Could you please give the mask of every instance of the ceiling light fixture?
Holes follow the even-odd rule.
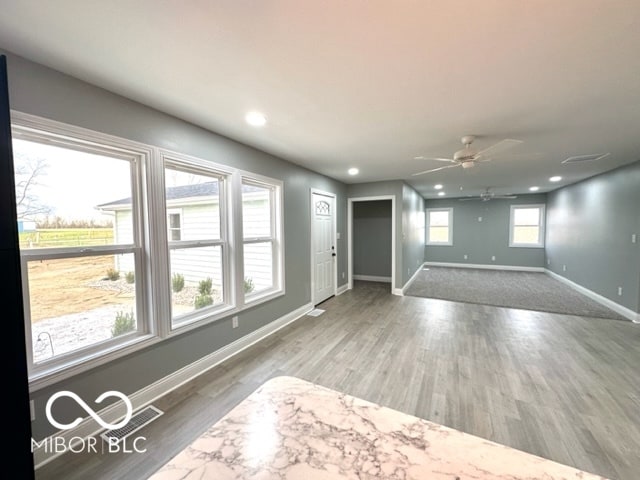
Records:
[[[260,127],[265,125],[267,120],[265,115],[259,112],[255,111],[251,111],[246,114],[245,119],[248,124],[256,127]]]
[[[441,184],[437,184],[433,187],[437,190],[441,190],[443,187],[443,185]]]
[[[529,190],[534,192],[539,190],[540,187],[536,186],[533,186],[529,188]]]
[[[359,173],[359,169],[354,167],[355,168],[351,168],[348,170],[348,174],[354,176],[352,175],[357,175]]]
[[[444,191],[440,191],[439,193],[438,191],[438,196],[444,196],[446,193]]]
[[[558,182],[563,179],[562,178],[561,176],[553,176],[549,178],[549,181],[554,182]]]

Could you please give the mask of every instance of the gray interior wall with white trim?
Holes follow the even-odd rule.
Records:
[[[378,200],[380,201],[353,202],[353,275],[360,275],[391,278],[392,261],[392,207],[391,200]]]
[[[557,190],[548,194],[546,251],[549,270],[636,312],[640,312],[640,161],[634,163]],[[632,237],[635,233],[637,242],[632,244]],[[618,295],[618,287],[622,287],[622,295]]]
[[[383,196],[395,196],[395,242],[396,246],[395,263],[395,283],[394,288],[402,288],[403,284],[402,267],[402,191],[403,181],[383,181],[357,184],[351,184],[347,186],[347,194],[348,198]]]
[[[464,264],[498,265],[543,268],[545,260],[545,248],[509,247],[510,205],[546,204],[546,194],[533,194],[531,195],[518,195],[516,199],[495,199],[488,201],[461,201],[457,199],[448,199],[426,200],[426,209],[435,208],[453,208],[453,246],[425,245],[425,261]],[[465,253],[468,258],[464,259]]]
[[[231,329],[231,318],[226,318],[167,340],[32,393],[37,418],[32,424],[34,438],[39,439],[55,432],[45,418],[45,403],[51,394],[60,390],[71,390],[89,402],[108,389],[130,394],[226,345],[311,301],[310,268],[310,189],[314,188],[337,194],[337,228],[342,237],[337,241],[338,272],[347,272],[346,185],[288,162],[74,78],[6,52],[9,66],[10,101],[12,109],[202,158],[279,179],[284,182],[284,226],[286,295],[239,313],[239,328]],[[60,421],[69,421],[86,413],[73,402],[61,400],[55,404],[57,417]],[[346,284],[346,278],[339,277],[338,284]]]

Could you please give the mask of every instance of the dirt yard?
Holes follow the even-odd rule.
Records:
[[[131,304],[133,299],[133,293],[96,288],[88,285],[96,282],[105,277],[108,269],[114,266],[113,256],[99,256],[67,259],[37,261],[29,262],[29,286],[31,302],[31,316],[32,322],[68,314],[84,312],[103,306],[117,304]]]

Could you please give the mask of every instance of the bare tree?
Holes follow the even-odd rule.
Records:
[[[38,217],[49,215],[51,211],[51,208],[43,204],[34,190],[41,184],[40,179],[46,172],[48,165],[44,158],[34,158],[28,157],[18,152],[15,156],[16,201],[18,218],[31,220],[35,220]]]

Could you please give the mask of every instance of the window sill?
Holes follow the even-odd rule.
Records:
[[[92,352],[63,363],[52,361],[50,365],[46,365],[38,366],[35,372],[29,374],[29,392],[32,393],[48,386],[52,385],[99,366],[110,362],[164,340],[154,334],[145,334],[134,338],[125,343],[119,344],[98,352]]]
[[[509,248],[530,248],[543,249],[545,248],[543,244],[509,244]]]
[[[429,246],[453,246],[453,243],[451,242],[428,242],[424,245]]]

